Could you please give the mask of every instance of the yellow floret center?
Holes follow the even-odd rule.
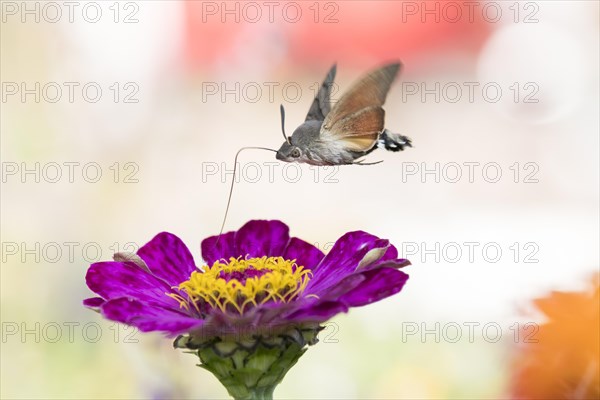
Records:
[[[218,308],[223,312],[236,311],[242,314],[252,308],[270,301],[281,302],[288,302],[294,299],[305,290],[312,272],[296,264],[295,260],[287,260],[282,257],[266,257],[244,259],[231,257],[227,263],[223,260],[217,261],[211,266],[207,265],[199,271],[194,271],[189,280],[183,282],[176,288],[188,296],[183,296],[179,294],[167,294],[179,302],[180,306],[189,310],[191,304],[200,314],[207,304],[212,308]]]

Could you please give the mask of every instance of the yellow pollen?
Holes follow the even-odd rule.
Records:
[[[194,271],[189,280],[181,283],[176,289],[186,293],[187,297],[177,294],[167,294],[180,303],[181,307],[189,310],[191,304],[200,313],[200,303],[205,303],[224,312],[234,309],[241,314],[251,308],[270,301],[281,302],[289,302],[303,292],[312,274],[302,266],[298,266],[294,260],[286,260],[282,257],[270,257],[244,259],[231,257],[227,263],[218,260],[211,266],[205,266],[202,271]]]

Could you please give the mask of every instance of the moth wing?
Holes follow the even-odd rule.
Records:
[[[360,152],[365,152],[371,149],[376,143],[383,128],[384,122],[385,112],[379,105],[362,109],[339,120],[335,126],[336,131],[343,132],[343,135],[329,135],[327,131],[325,135],[322,127],[319,140],[324,141],[336,141],[337,144],[341,144],[346,150]]]
[[[336,73],[336,65],[334,64],[329,71],[325,79],[322,83],[316,96],[312,103],[305,120],[312,120],[323,121],[330,111],[331,107],[330,96]]]
[[[382,108],[390,88],[400,68],[400,63],[393,63],[380,68],[370,73],[361,79],[350,88],[335,105],[327,115],[321,128],[319,139],[323,141],[335,141],[340,142],[352,151],[367,151],[374,146],[384,126],[384,119],[385,113]]]

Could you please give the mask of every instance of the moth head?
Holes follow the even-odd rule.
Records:
[[[303,153],[299,147],[285,141],[277,152],[276,157],[278,160],[290,162],[298,161],[298,159],[302,157]]]

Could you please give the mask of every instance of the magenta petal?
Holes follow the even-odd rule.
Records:
[[[283,256],[286,259],[290,260],[295,259],[297,264],[306,268],[311,269],[315,268],[324,257],[324,253],[316,247],[300,239],[293,237],[289,242]]]
[[[390,244],[385,254],[384,255],[375,265],[384,263],[384,262],[397,259],[398,257],[398,252],[396,248],[396,247]]]
[[[366,268],[366,270],[371,269],[385,267],[396,268],[400,268],[405,267],[411,264],[409,260],[401,258],[398,258],[398,252],[396,247],[391,244],[390,243],[384,255],[376,262]]]
[[[101,307],[102,313],[106,318],[137,327],[141,331],[145,332],[152,331],[163,331],[173,335],[188,332],[199,327],[203,324],[202,320],[190,317],[182,313],[143,303],[137,300],[123,297],[111,300],[107,302]]]
[[[324,300],[337,300],[337,299],[355,288],[365,280],[363,274],[354,273],[345,277],[334,284],[321,291],[317,292],[311,291],[309,292],[305,290],[303,297],[307,298],[306,296],[312,295],[316,295],[319,299]]]
[[[211,265],[216,261],[223,259],[228,261],[230,257],[238,258],[241,255],[237,253],[235,246],[235,232],[229,232],[218,236],[212,236],[205,239],[201,242],[201,251],[203,259],[206,264]]]
[[[398,258],[396,259],[380,260],[376,263],[375,263],[367,269],[379,268],[387,267],[396,269],[405,267],[411,265],[411,264],[410,260]]]
[[[101,306],[105,301],[105,300],[99,297],[95,297],[91,298],[88,298],[83,301],[84,306],[92,308],[96,308]]]
[[[319,301],[302,308],[285,317],[288,320],[308,322],[321,322],[325,321],[339,313],[348,311],[348,307],[341,302],[335,301]]]
[[[190,252],[183,242],[176,236],[170,233],[163,232],[158,234],[149,242],[138,250],[137,254],[143,259],[152,273],[156,276],[164,280],[172,286],[177,286],[182,282],[188,280],[192,273],[196,268],[193,258]]]
[[[103,298],[107,300],[120,297],[129,297],[138,299],[146,303],[176,308],[180,307],[176,301],[165,294],[173,292],[169,285],[165,282],[142,269],[131,263],[109,262],[99,262],[91,265],[86,275],[86,282],[89,288]]]
[[[248,222],[237,231],[235,235],[235,244],[238,252],[238,256],[260,257],[267,256],[281,256],[289,241],[289,227],[280,221],[275,220],[271,221],[259,220],[254,220]]]
[[[362,273],[365,279],[356,287],[338,299],[351,307],[361,306],[375,302],[399,292],[407,281],[409,276],[403,272],[393,268],[380,268],[371,270]]]
[[[371,249],[389,246],[389,242],[362,231],[355,231],[346,234],[337,240],[330,252],[324,257],[314,272],[313,276],[306,289],[305,293],[318,293],[335,284],[345,277],[355,272],[356,269],[362,259]]]

